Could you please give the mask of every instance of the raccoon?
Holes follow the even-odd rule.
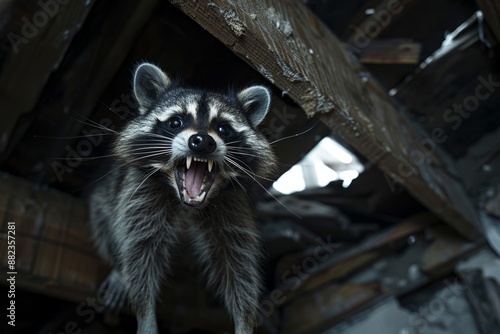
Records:
[[[220,93],[187,88],[172,80],[157,66],[144,62],[136,68],[133,80],[133,91],[139,107],[138,114],[126,124],[118,134],[113,148],[116,164],[109,177],[96,188],[90,198],[91,229],[99,253],[114,269],[100,287],[105,305],[110,309],[120,309],[128,299],[136,315],[138,326],[137,333],[148,334],[158,332],[155,309],[161,283],[169,273],[173,251],[183,242],[189,243],[201,267],[208,285],[223,302],[234,323],[235,334],[252,333],[255,327],[261,280],[259,265],[262,255],[262,248],[246,192],[252,182],[257,182],[274,174],[276,162],[271,146],[257,128],[268,112],[271,99],[269,90],[262,86],[252,86],[238,92]]]

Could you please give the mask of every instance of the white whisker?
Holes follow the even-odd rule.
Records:
[[[34,135],[34,138],[47,139],[72,139],[87,138],[97,136],[113,136],[116,134],[114,133],[95,133],[97,134],[92,134],[77,136],[52,136]]]
[[[93,157],[80,157],[79,160],[84,161],[88,161],[100,159],[107,158],[116,157],[118,156],[114,154],[110,154],[110,155],[99,156]],[[53,160],[66,160],[69,158],[50,158]]]
[[[155,173],[159,171],[162,167],[158,167],[160,168],[154,168],[144,179],[136,188],[129,198],[128,200],[128,204],[132,198],[137,191],[144,183],[147,179]]]
[[[270,142],[270,145],[274,145],[274,144],[284,140],[300,136],[312,130],[317,124],[318,123],[316,123],[308,129],[302,132],[292,135],[281,138],[274,141]]]
[[[255,175],[254,173],[253,177],[250,172],[243,168],[238,164],[233,161],[229,158],[226,157],[228,161],[236,167],[237,167],[246,174],[254,180],[257,185],[258,185],[264,190],[275,200],[281,205],[288,211],[298,218],[301,219],[301,217],[290,209],[275,196],[264,187],[260,182],[256,180]]]
[[[237,158],[230,154],[228,154],[227,157],[228,159],[232,159],[234,163],[235,162],[234,159],[247,167],[245,168],[239,164],[238,165],[237,167],[241,169],[245,169],[248,173],[250,173],[254,175],[254,179],[257,177],[264,180],[271,181],[275,181],[275,180],[256,174],[251,168],[240,159]]]
[[[83,124],[99,129],[106,131],[108,131],[114,134],[118,134],[118,132],[106,127],[105,126],[90,119],[86,118],[84,118],[85,121],[75,118],[75,120]],[[82,115],[81,117],[83,117]]]

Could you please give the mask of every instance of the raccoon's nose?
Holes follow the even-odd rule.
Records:
[[[202,153],[206,154],[214,152],[216,148],[216,143],[214,139],[210,135],[204,134],[195,134],[190,137],[188,141],[188,145],[191,151],[195,153]]]

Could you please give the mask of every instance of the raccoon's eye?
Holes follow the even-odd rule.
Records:
[[[219,124],[217,131],[221,136],[226,137],[231,133],[231,129],[229,125],[222,123],[223,124]]]
[[[183,118],[180,116],[175,116],[171,118],[170,119],[168,122],[169,127],[173,129],[175,129],[183,126],[184,122]]]

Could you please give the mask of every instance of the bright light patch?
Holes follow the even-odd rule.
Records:
[[[357,171],[353,170],[347,170],[342,172],[341,172],[339,176],[343,181],[342,185],[345,189],[346,188],[350,185],[353,180],[359,176],[359,174]]]
[[[326,187],[331,181],[342,180],[342,186],[346,188],[350,185],[353,180],[359,176],[359,173],[363,171],[363,165],[358,161],[356,157],[341,145],[329,137],[325,137],[296,165],[294,166],[273,184],[273,188],[281,193],[288,194],[310,188]]]
[[[326,150],[332,157],[341,162],[345,164],[349,164],[353,161],[353,157],[351,153],[342,146],[328,137],[326,137],[320,141],[317,147]],[[331,160],[327,157],[324,157],[328,160]]]
[[[320,160],[316,160],[315,162],[314,160],[314,165],[316,173],[317,181],[319,187],[324,187],[329,184],[329,183],[338,179],[339,178],[337,173],[333,170],[327,166],[321,161]]]
[[[302,167],[299,165],[294,165],[291,169],[284,174],[275,182],[274,181],[273,187],[280,192],[284,194],[289,194],[295,192],[304,190],[306,187],[303,176]]]
[[[365,15],[372,15],[377,11],[373,8],[367,8],[365,11]]]

